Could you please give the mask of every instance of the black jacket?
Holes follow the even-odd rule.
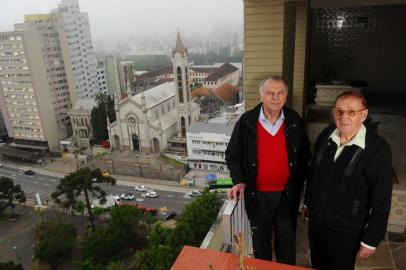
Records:
[[[337,148],[336,144],[328,138],[336,127],[329,127],[322,132],[316,141],[312,163],[311,175],[306,184],[305,203],[309,210],[310,217],[325,226],[340,231],[358,233],[363,243],[376,247],[383,238],[386,231],[387,223],[391,205],[392,181],[392,168],[391,149],[384,139],[367,127],[365,146],[364,150],[355,145],[346,147],[334,163],[334,154]]]
[[[235,125],[230,141],[227,148],[225,158],[234,184],[243,183],[247,184],[245,192],[245,204],[248,217],[251,220],[257,216],[259,208],[256,193],[257,159],[257,146],[257,138],[256,127],[258,120],[262,103],[251,110],[244,113]],[[307,134],[302,120],[296,112],[286,107],[283,107],[285,130],[286,146],[288,155],[289,169],[289,179],[282,194],[280,207],[282,214],[286,214],[296,219],[296,215],[299,205],[301,192],[310,159],[310,149]]]

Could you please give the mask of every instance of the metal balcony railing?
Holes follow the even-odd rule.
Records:
[[[252,234],[249,221],[247,217],[245,209],[244,200],[225,200],[225,208],[222,216],[222,220],[224,233],[224,245],[223,251],[229,252],[235,254],[239,254],[238,249],[237,251],[235,236],[241,234],[243,238],[244,243],[243,254],[244,256],[253,257],[252,238]]]

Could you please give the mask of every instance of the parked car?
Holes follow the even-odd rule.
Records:
[[[166,212],[160,212],[160,215],[161,219],[165,221],[173,218],[176,217],[177,213],[173,211],[168,211]]]
[[[153,215],[155,215],[157,213],[157,209],[156,208],[148,207],[147,207],[143,205],[138,205],[137,203],[136,207],[139,209],[144,213],[149,213]]]
[[[3,167],[3,164],[0,163],[0,167]]]
[[[121,194],[120,198],[124,200],[134,200],[135,198],[135,196],[134,195],[129,193],[124,193],[126,194]]]
[[[155,191],[150,191],[146,193],[145,196],[147,197],[154,198],[158,197],[158,193]]]
[[[147,186],[143,185],[139,185],[135,187],[135,191],[143,192],[147,191]]]
[[[194,190],[190,192],[187,194],[191,197],[197,197],[202,195],[202,192],[199,190]]]
[[[102,175],[106,177],[110,176],[110,173],[107,171],[103,172]]]
[[[96,207],[101,208],[105,211],[109,211],[112,208],[118,205],[120,205],[120,200],[119,196],[115,195],[108,195],[107,194],[106,199],[103,203],[101,200],[102,199],[95,199],[92,201],[91,208],[95,208]]]
[[[29,169],[30,170],[26,170],[24,173],[27,175],[33,175],[36,173],[34,171]]]
[[[5,142],[1,142],[0,145],[2,147],[6,146],[6,143]]]

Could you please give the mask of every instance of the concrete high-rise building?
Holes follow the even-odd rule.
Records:
[[[135,90],[134,83],[134,69],[133,62],[129,61],[121,61],[119,65],[119,75],[121,92],[123,93],[130,94]]]
[[[58,14],[58,19],[56,23],[60,29],[63,29],[63,35],[61,35],[61,43],[64,61],[67,74],[69,87],[76,90],[78,98],[83,99],[93,99],[99,91],[97,76],[97,60],[94,54],[91,36],[89,21],[87,13],[81,12],[79,6],[78,0],[62,0],[57,9],[53,10],[53,14]]]
[[[106,75],[105,70],[104,63],[99,63],[99,65],[97,69],[97,76],[99,92],[104,94],[108,94],[107,84],[106,79]]]
[[[121,96],[120,83],[118,68],[117,64],[117,60],[115,56],[109,55],[111,56],[106,56],[105,61],[105,68],[107,84],[108,92],[109,95],[113,95],[117,96],[118,100],[121,100]]]
[[[31,149],[59,151],[59,140],[67,137],[71,131],[70,121],[67,111],[72,107],[71,99],[59,43],[58,35],[52,24],[52,16],[46,15],[31,16],[26,22],[15,26],[15,31],[0,33],[0,101],[0,105],[9,137],[14,139],[12,146]]]

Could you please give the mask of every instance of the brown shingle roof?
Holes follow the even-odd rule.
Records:
[[[213,91],[216,96],[221,100],[224,102],[230,100],[233,96],[239,92],[239,88],[233,86],[233,85],[226,83],[217,88]]]
[[[196,67],[191,67],[190,70],[192,70],[196,73],[206,73],[210,74],[218,70],[220,68],[214,67],[200,67],[194,68]]]
[[[216,71],[208,76],[209,77],[206,77],[204,81],[216,81],[221,78],[229,74],[238,70],[238,68],[228,63],[225,63]]]
[[[156,70],[145,73],[138,77],[141,79],[152,78],[154,78],[160,76],[164,74],[172,74],[173,72],[173,68],[172,66],[169,66]]]

